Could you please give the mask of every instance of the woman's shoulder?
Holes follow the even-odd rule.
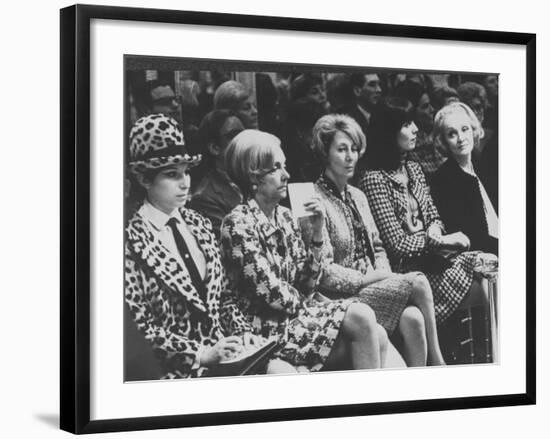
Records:
[[[127,223],[125,231],[126,231],[127,238],[131,238],[144,233],[147,229],[147,225],[145,220],[141,213],[139,207],[133,214]]]
[[[370,188],[387,184],[387,174],[382,170],[367,170],[361,180],[359,185],[361,190],[366,193]]]
[[[347,189],[349,194],[353,200],[356,204],[363,205],[367,204],[368,206],[368,200],[366,194],[360,189],[354,186],[348,184]]]
[[[449,181],[453,173],[454,173],[451,164],[450,160],[448,160],[442,164],[432,176],[431,179],[431,186],[439,186]]]
[[[424,176],[424,172],[421,165],[417,162],[412,160],[407,160],[406,165],[410,172],[414,174]]]
[[[252,210],[248,204],[243,203],[236,206],[225,216],[223,220],[223,224],[229,224],[252,220],[254,217]]]
[[[181,207],[179,211],[181,215],[186,221],[186,222],[190,222],[195,225],[200,226],[211,227],[210,220],[194,209],[187,207]]]

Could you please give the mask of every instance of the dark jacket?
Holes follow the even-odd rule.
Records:
[[[229,179],[214,168],[205,175],[194,194],[188,206],[197,211],[207,218],[211,221],[214,235],[219,242],[221,224],[224,217],[231,212],[234,207],[241,203],[242,197],[238,188],[228,180]]]
[[[484,209],[483,201],[477,178],[467,173],[461,169],[455,160],[451,158],[444,163],[434,175],[431,186],[432,196],[448,233],[460,231],[467,235],[471,243],[471,250],[480,250],[498,255],[498,240],[488,235],[488,227]]]

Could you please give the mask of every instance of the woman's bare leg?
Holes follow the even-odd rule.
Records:
[[[412,280],[413,291],[409,302],[419,308],[424,318],[425,329],[428,351],[429,364],[434,365],[444,365],[445,363],[440,349],[435,316],[434,304],[432,290],[426,277],[420,273],[410,274],[415,276]]]
[[[381,350],[387,349],[387,337],[379,331],[374,312],[369,306],[362,303],[355,302],[349,305],[343,320],[339,336],[337,339],[326,363],[326,368],[331,368],[336,364],[346,360],[341,356],[345,356],[349,358],[353,369],[362,369],[379,368],[381,365]]]
[[[401,316],[398,328],[403,340],[403,353],[407,366],[412,367],[418,367],[425,366],[427,362],[428,349],[427,346],[426,329],[423,315],[419,308],[415,306],[408,306],[403,312]]]
[[[406,368],[407,364],[399,352],[389,339],[387,343],[387,348],[385,357],[382,357],[382,368]],[[380,326],[381,330],[382,329],[386,335],[387,334],[385,330]]]

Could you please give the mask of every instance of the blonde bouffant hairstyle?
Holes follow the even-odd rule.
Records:
[[[432,135],[435,145],[448,153],[448,147],[444,138],[445,120],[449,115],[459,112],[465,113],[469,120],[473,132],[474,144],[474,148],[478,148],[480,141],[480,139],[484,137],[484,131],[478,119],[471,108],[462,102],[454,102],[447,105],[438,111],[434,119],[434,125]]]
[[[277,137],[269,133],[253,129],[246,129],[235,136],[227,147],[224,155],[225,167],[229,177],[239,188],[246,199],[254,196],[253,185],[258,184],[260,179],[267,173],[273,169],[274,165],[275,154],[281,150],[281,142]]]

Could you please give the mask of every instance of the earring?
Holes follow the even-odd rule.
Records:
[[[256,184],[253,184],[252,187],[252,191],[254,191],[254,193],[257,189],[258,188]]]

